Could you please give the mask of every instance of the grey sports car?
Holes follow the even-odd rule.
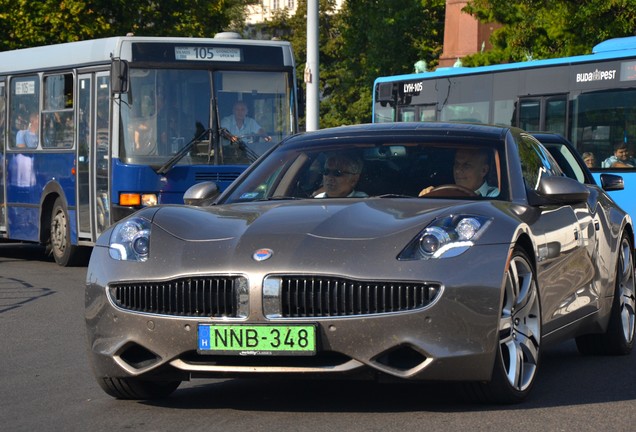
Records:
[[[548,148],[520,129],[478,125],[405,123],[348,126],[301,134],[288,138],[257,161],[220,196],[212,182],[195,185],[184,196],[188,205],[148,207],[111,227],[98,239],[88,267],[85,312],[90,360],[97,381],[106,393],[118,398],[145,399],[169,396],[182,381],[197,377],[321,377],[453,381],[481,400],[502,403],[517,403],[529,395],[538,374],[543,346],[573,337],[581,354],[630,354],[634,341],[635,300],[632,220],[605,192],[622,188],[622,178],[604,174],[600,187],[568,142],[551,142]]]

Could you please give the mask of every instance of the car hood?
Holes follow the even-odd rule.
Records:
[[[508,211],[509,205],[503,202],[385,198],[367,198],[358,200],[340,199],[327,199],[242,203],[201,208],[185,206],[162,206],[140,211],[137,216],[152,220],[150,255],[147,262],[133,263],[121,261],[107,261],[119,266],[115,272],[122,279],[135,279],[150,266],[152,270],[152,278],[163,279],[172,277],[176,274],[191,274],[213,271],[236,273],[262,272],[271,274],[290,271],[329,274],[346,274],[356,278],[385,278],[387,271],[402,273],[403,279],[422,278],[424,269],[416,260],[395,260],[401,251],[435,218],[464,213],[489,217],[499,222],[496,230],[489,229],[479,240],[480,245],[509,242],[517,223]],[[261,262],[256,255],[268,248],[269,258]]]
[[[370,240],[403,233],[413,236],[441,213],[447,214],[450,207],[457,206],[457,201],[436,201],[432,203],[425,203],[421,200],[367,199],[351,203],[349,200],[328,200],[295,202],[267,202],[236,204],[203,208],[181,207],[165,207],[156,212],[153,223],[170,234],[185,241],[212,241],[236,239],[245,237],[294,236],[307,236],[325,239],[342,240]],[[462,201],[461,206],[465,207],[466,203]]]

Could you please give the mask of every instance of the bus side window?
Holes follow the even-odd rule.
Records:
[[[65,74],[53,75],[45,77],[44,88],[43,133],[43,139],[42,146],[46,148],[73,148],[73,142],[74,121],[73,102],[73,74]]]
[[[33,138],[29,140],[36,148],[39,135],[39,126],[36,122],[31,122],[31,129],[29,130],[29,118],[37,115],[39,121],[39,78],[36,74],[31,76],[17,77],[12,79],[10,83],[9,126],[8,124],[9,142],[10,148],[18,148],[17,138],[18,134],[24,136],[29,131],[29,135]]]

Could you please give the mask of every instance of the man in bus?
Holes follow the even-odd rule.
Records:
[[[271,141],[271,137],[269,137],[264,129],[260,126],[256,120],[248,116],[248,109],[246,103],[238,99],[233,106],[233,114],[222,119],[221,123],[221,127],[227,129],[229,133],[238,138],[249,136],[257,136],[268,142]]]
[[[36,111],[29,116],[29,123],[26,129],[18,131],[16,137],[16,147],[21,148],[37,148],[39,139],[38,135],[39,131],[39,115]]]
[[[636,166],[636,164],[629,154],[629,150],[627,144],[621,140],[614,145],[614,154],[603,161],[602,166],[604,168],[618,167],[623,168],[630,168]]]
[[[467,149],[461,148],[456,150],[453,168],[453,175],[455,184],[469,190],[474,192],[476,196],[489,197],[494,197],[498,196],[500,192],[498,187],[488,184],[486,178],[490,170],[488,149]],[[434,188],[434,186],[428,186],[419,193],[420,197],[430,193]]]

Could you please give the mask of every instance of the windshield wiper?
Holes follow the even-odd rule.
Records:
[[[390,193],[389,194],[385,194],[374,196],[376,198],[415,198],[414,196],[402,194]]]
[[[273,196],[265,198],[260,199],[257,201],[275,201],[282,200],[280,201],[287,200],[300,200],[305,199],[305,198],[290,196],[275,195],[277,196]]]
[[[207,134],[213,131],[210,129],[205,129],[202,133],[195,137],[183,147],[172,157],[163,165],[156,171],[159,174],[165,174],[181,160],[185,155],[189,153],[194,144],[198,142]]]
[[[232,143],[236,144],[242,152],[244,152],[246,156],[250,163],[254,162],[259,156],[238,136],[232,134],[225,128],[219,128],[219,134],[228,140]]]

